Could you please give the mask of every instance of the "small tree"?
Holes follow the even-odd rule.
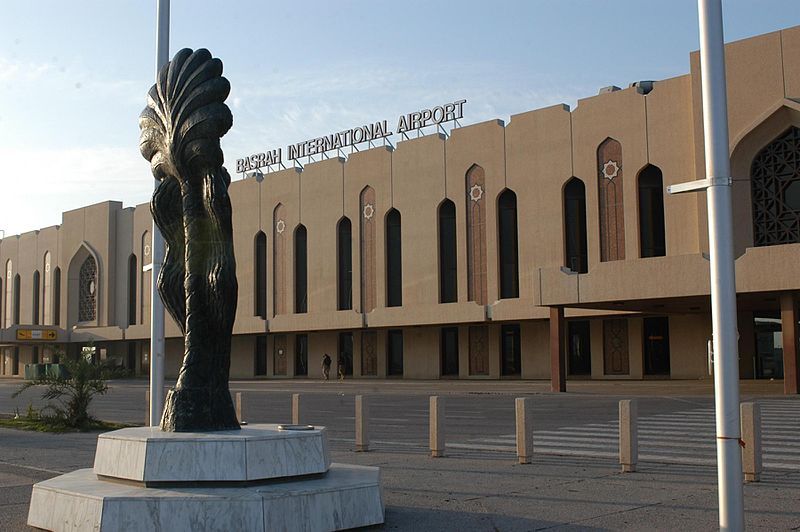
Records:
[[[86,430],[99,422],[88,413],[89,406],[94,396],[103,395],[109,390],[105,380],[115,376],[119,369],[106,363],[94,364],[82,355],[75,360],[62,359],[62,364],[66,370],[65,374],[46,374],[34,380],[24,382],[11,397],[16,397],[29,388],[36,386],[47,386],[42,395],[43,400],[52,401],[41,410],[39,416],[41,422],[54,428]]]

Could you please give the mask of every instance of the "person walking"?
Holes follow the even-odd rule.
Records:
[[[338,374],[339,380],[344,380],[345,376],[345,363],[343,357],[340,355],[338,358]]]
[[[322,368],[323,378],[325,381],[329,380],[331,364],[332,362],[330,357],[326,352],[322,358]]]

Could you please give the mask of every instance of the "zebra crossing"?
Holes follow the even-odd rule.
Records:
[[[639,461],[712,466],[716,464],[715,420],[713,407],[709,407],[649,416],[639,416]],[[800,400],[760,400],[761,411],[763,468],[777,470],[800,470]],[[534,453],[585,457],[618,458],[618,422],[614,420],[548,430],[533,430]],[[461,442],[446,443],[448,448],[479,451],[515,452],[515,434],[508,434],[495,437],[476,438]]]

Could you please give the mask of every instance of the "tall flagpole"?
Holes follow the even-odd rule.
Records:
[[[150,409],[149,418],[151,426],[159,426],[163,410],[164,371],[165,361],[164,318],[164,305],[157,290],[157,282],[164,259],[164,240],[154,221],[152,231],[152,242],[151,299],[151,330],[150,353]],[[156,71],[156,81],[160,70],[169,60],[169,34],[170,0],[157,0]],[[159,181],[154,179],[154,187],[158,187]]]
[[[743,485],[740,443],[738,346],[731,182],[722,6],[720,0],[698,0],[706,178],[709,182],[707,189],[712,325],[713,337],[716,425],[719,513],[720,531],[744,531]]]

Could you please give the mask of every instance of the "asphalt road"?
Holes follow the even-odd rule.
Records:
[[[301,393],[301,422],[326,426],[333,443],[353,438],[355,394],[370,395],[370,431],[372,439],[389,448],[413,445],[427,446],[428,428],[428,396],[444,395],[448,439],[465,440],[513,433],[515,429],[514,397],[534,395],[534,422],[537,430],[552,430],[562,427],[617,420],[618,401],[632,396],[613,393],[617,389],[609,387],[606,394],[596,392],[557,394],[539,391],[545,387],[540,383],[530,384],[517,381],[510,383],[496,382],[466,386],[456,381],[419,381],[415,382],[367,381],[323,382],[317,381],[239,381],[231,383],[231,391],[243,393],[243,419],[250,423],[291,423],[291,393]],[[111,383],[109,393],[94,400],[91,412],[100,419],[129,423],[144,424],[147,410],[145,399],[146,381],[116,381]],[[641,417],[709,406],[714,403],[710,395],[686,396],[662,395],[639,395],[639,410]],[[29,389],[17,398],[10,397],[20,384],[16,381],[0,380],[0,414],[24,413],[30,404],[38,408],[44,404],[39,397],[41,390]]]
[[[716,478],[713,451],[713,395],[709,382],[571,382],[569,394],[551,394],[545,381],[360,381],[330,382],[289,380],[285,381],[234,381],[231,391],[244,393],[244,419],[250,423],[291,421],[291,393],[302,393],[301,422],[328,426],[334,461],[381,466],[387,522],[381,529],[396,530],[710,530],[716,527]],[[794,440],[800,429],[800,398],[780,396],[781,382],[743,383],[743,399],[758,399],[764,407],[766,465],[762,482],[745,486],[747,527],[753,531],[800,528],[800,447]],[[46,434],[0,429],[0,530],[24,530],[32,483],[75,469],[91,467],[97,434]],[[143,424],[146,381],[112,381],[109,393],[93,402],[92,412],[101,419]],[[616,455],[616,424],[619,399],[636,397],[640,403],[640,465],[636,474],[620,475]],[[513,453],[514,397],[531,396],[534,401],[534,465],[518,466]],[[431,459],[427,453],[429,395],[443,395],[446,407],[447,458]],[[365,394],[371,396],[371,453],[353,453],[354,395]],[[16,398],[10,398],[21,382],[0,379],[0,415],[42,404],[35,388]]]

